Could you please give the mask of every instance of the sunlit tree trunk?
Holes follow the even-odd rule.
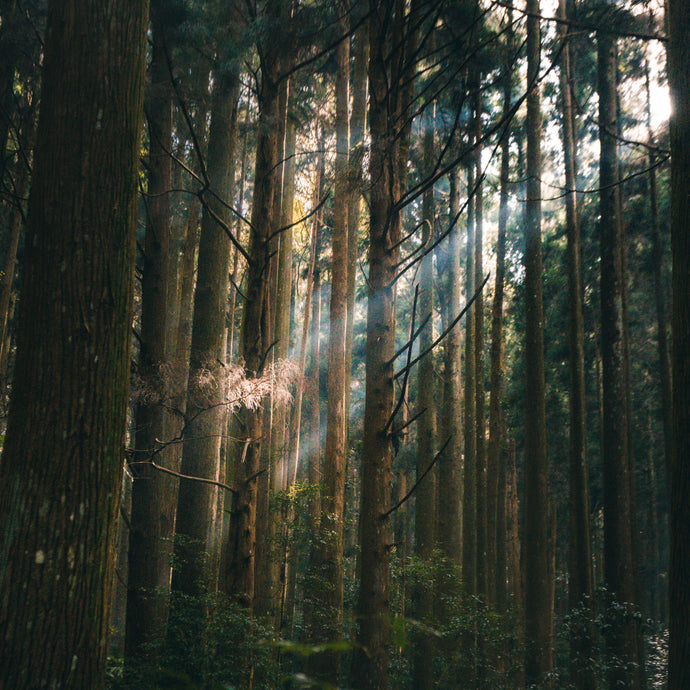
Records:
[[[336,145],[333,218],[330,307],[329,316],[327,422],[323,459],[320,534],[315,548],[314,571],[319,581],[315,581],[318,614],[322,619],[320,641],[334,641],[342,637],[343,603],[343,525],[347,447],[346,412],[346,386],[348,382],[346,355],[348,295],[348,216],[350,189],[348,176],[349,128],[349,97],[350,45],[348,40],[342,40],[336,50],[335,111]],[[318,655],[312,662],[315,675],[334,684],[338,684],[339,666],[339,655],[334,653]],[[337,24],[341,34],[347,34],[349,25],[345,17]],[[339,5],[340,12],[345,12],[346,2]]]
[[[526,182],[525,271],[525,354],[526,372],[525,425],[525,485],[524,524],[525,613],[526,652],[525,669],[527,682],[538,682],[552,667],[551,631],[552,627],[552,611],[550,598],[548,546],[549,521],[548,468],[546,452],[543,311],[542,286],[541,212],[541,108],[539,83],[540,43],[539,0],[527,0],[527,51],[528,67]]]
[[[0,685],[4,690],[35,688],[103,688],[120,494],[129,373],[135,249],[136,184],[140,147],[148,7],[147,2],[114,0],[98,3],[50,2],[48,8],[41,109],[29,206],[14,386],[0,469],[0,633],[1,642]]]

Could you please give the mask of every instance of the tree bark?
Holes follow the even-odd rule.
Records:
[[[687,498],[690,493],[690,466],[687,460],[690,455],[690,201],[687,192],[690,187],[690,46],[687,40],[690,29],[690,16],[687,11],[687,4],[678,0],[669,0],[667,5],[669,41],[668,48],[668,71],[672,106],[671,127],[671,221],[673,262],[672,361],[674,379],[673,404],[671,499],[671,551],[669,575],[670,605],[668,686],[670,690],[678,690],[690,686],[690,666],[687,661],[690,657],[690,506]]]
[[[128,665],[136,667],[143,658],[153,660],[165,633],[178,482],[176,478],[158,471],[146,463],[150,460],[176,471],[179,465],[171,448],[161,450],[161,442],[166,438],[166,419],[165,406],[169,401],[170,380],[167,368],[170,349],[165,345],[168,334],[168,315],[173,308],[169,302],[170,214],[172,116],[172,94],[167,61],[166,25],[160,1],[151,4],[152,52],[150,68],[151,82],[146,102],[149,141],[146,207],[147,221],[143,262],[140,349],[138,367],[139,385],[144,388],[136,407],[134,449],[130,464],[133,480],[128,572],[128,589],[125,648]]]
[[[465,406],[464,429],[463,503],[462,536],[462,575],[465,592],[470,595],[477,594],[477,557],[476,454],[476,379],[475,332],[476,322],[475,315],[476,303],[471,306],[466,315],[465,354],[465,383],[464,398]],[[475,210],[474,200],[470,200],[468,204],[466,257],[466,296],[471,296],[474,292],[474,276],[475,242],[474,238]],[[472,195],[475,185],[474,167],[472,163],[468,170],[468,197]]]
[[[14,387],[0,471],[0,546],[0,625],[3,653],[0,684],[6,690],[43,687],[64,688],[103,688],[120,491],[129,372],[136,209],[136,185],[143,105],[147,2],[114,0],[106,3],[50,2],[48,11],[42,99],[29,208]]]
[[[431,559],[436,543],[436,528],[437,492],[436,472],[432,470],[423,477],[435,455],[436,435],[436,391],[434,367],[434,354],[432,350],[419,363],[417,383],[417,403],[419,418],[417,429],[416,473],[418,484],[415,494],[415,555],[423,565],[424,570],[432,565]],[[435,219],[434,184],[427,186],[422,198],[422,251],[428,252],[421,261],[419,272],[419,310],[420,320],[429,319],[419,335],[419,349],[423,352],[430,348],[434,341],[434,302],[433,253],[428,249],[432,242]],[[425,631],[419,631],[413,645],[414,652],[413,687],[422,689],[433,687],[434,639]],[[431,104],[423,121],[423,177],[428,180],[432,174],[435,161],[434,138],[435,105]],[[426,581],[417,582],[414,594],[414,614],[417,619],[429,625],[433,624],[434,601],[435,591]]]
[[[630,523],[632,518],[626,371],[625,363],[622,249],[617,148],[616,79],[615,41],[610,33],[601,30],[597,35],[598,53],[597,57],[598,69],[600,161],[600,225],[603,416],[602,455],[604,479],[604,562],[606,583],[619,604],[629,607],[635,602],[633,544]],[[636,672],[625,668],[624,664],[636,665],[638,659],[635,625],[629,615],[625,620],[615,620],[608,641],[610,652],[623,662],[612,666],[608,676],[611,684],[621,683],[632,688],[638,687]]]
[[[270,266],[270,239],[275,228],[274,201],[277,187],[278,141],[276,134],[279,120],[279,84],[277,43],[269,33],[261,51],[261,83],[258,96],[259,114],[251,223],[247,292],[244,306],[240,350],[247,377],[261,377],[271,343],[267,341],[266,324],[267,290]],[[227,544],[225,592],[250,609],[252,605],[255,591],[255,573],[257,482],[259,476],[263,426],[263,412],[261,406],[254,409],[243,407],[236,413],[236,464],[240,469],[236,483],[237,491],[234,502]],[[280,7],[268,3],[265,20],[272,26],[271,34],[280,22]]]
[[[589,517],[589,496],[586,442],[586,393],[585,384],[583,298],[581,256],[582,250],[576,192],[576,146],[574,130],[575,118],[571,90],[572,76],[569,39],[566,25],[561,25],[560,32],[564,45],[561,53],[560,82],[563,145],[565,166],[567,251],[568,260],[569,344],[569,427],[570,431],[569,450],[569,558],[568,563],[569,585],[569,606],[572,610],[582,605],[589,609],[593,592],[593,582]],[[588,664],[592,647],[592,631],[586,627],[574,631],[570,649],[571,672],[576,686],[582,689],[595,687],[596,683]],[[560,17],[567,20],[565,0],[559,0]]]
[[[438,545],[443,553],[458,572],[462,562],[462,519],[461,508],[463,504],[462,464],[463,439],[462,428],[462,399],[461,376],[462,332],[460,324],[456,325],[447,337],[445,353],[444,397],[443,431],[446,438],[450,437],[449,446],[439,459],[438,480]],[[461,309],[462,286],[461,281],[461,247],[460,232],[457,220],[459,204],[459,167],[450,172],[449,189],[449,222],[453,224],[448,237],[447,261],[445,265],[446,285],[445,295],[439,294],[439,298],[445,297],[449,302],[445,310],[444,328]]]
[[[503,312],[505,277],[506,232],[509,214],[508,203],[510,156],[510,125],[506,123],[501,142],[500,192],[498,226],[496,245],[496,268],[494,294],[492,306],[490,366],[489,437],[487,459],[487,566],[489,575],[492,579],[489,602],[495,604],[499,613],[505,611],[506,593],[505,551],[506,547],[505,524],[505,464],[502,453],[502,439],[503,425],[501,404],[502,400],[504,352],[503,333]],[[513,45],[512,11],[509,11],[507,22],[509,27],[505,46],[506,58],[504,62],[503,93],[503,115],[507,118],[512,104],[512,73],[509,62]]]
[[[239,81],[237,73],[218,68],[215,77],[209,136],[207,171],[209,184],[213,194],[204,199],[199,244],[197,281],[194,297],[189,376],[186,406],[186,425],[180,470],[182,474],[218,481],[220,468],[220,448],[225,416],[224,339],[227,304],[230,241],[227,233],[229,213],[225,204],[230,202],[232,185],[234,181],[234,154]],[[199,596],[207,591],[211,575],[207,570],[210,553],[218,488],[210,484],[182,478],[180,482],[172,589],[184,595]]]
[[[552,610],[549,599],[548,516],[549,509],[546,443],[544,353],[542,280],[541,217],[541,114],[540,89],[538,81],[540,52],[539,0],[527,0],[527,49],[528,69],[526,178],[525,275],[526,314],[525,337],[526,388],[525,411],[525,501],[524,510],[526,658],[525,669],[527,683],[536,683],[552,668],[551,630],[552,626]]]
[[[320,641],[336,641],[342,636],[343,606],[343,524],[347,449],[346,410],[346,386],[348,382],[346,355],[348,296],[348,217],[350,186],[348,178],[349,136],[349,96],[350,46],[348,40],[342,40],[336,49],[335,116],[336,141],[330,302],[329,317],[327,421],[323,460],[320,531],[314,554],[316,608],[323,624],[320,633]],[[339,653],[318,654],[313,660],[312,666],[315,676],[337,686],[339,673]],[[346,15],[339,22],[339,32],[345,36],[349,28]],[[345,9],[343,3],[338,7],[342,13]]]

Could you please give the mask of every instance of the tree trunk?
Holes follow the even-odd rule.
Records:
[[[352,368],[352,352],[356,295],[357,259],[359,254],[358,243],[359,238],[363,184],[363,165],[364,137],[366,126],[367,93],[368,89],[367,73],[369,50],[367,27],[365,22],[354,35],[352,86],[351,90],[352,104],[350,119],[350,175],[355,183],[349,198],[348,223],[348,307],[346,353],[346,363],[350,379]],[[347,421],[346,428],[350,434],[349,416],[350,410],[351,386],[347,385],[345,410]]]
[[[476,474],[476,543],[477,591],[484,599],[489,599],[489,574],[486,557],[487,543],[487,499],[485,405],[484,307],[483,292],[479,291],[474,306],[475,402],[475,429],[476,437],[475,454]],[[480,289],[483,279],[483,184],[482,147],[480,142],[482,135],[481,75],[477,73],[475,101],[475,171],[476,187],[474,197],[475,216],[474,251],[474,284],[472,294]]]
[[[679,690],[690,686],[690,615],[690,504],[687,499],[690,494],[690,466],[687,461],[690,453],[690,202],[687,191],[690,187],[690,45],[687,40],[690,30],[690,16],[687,11],[687,4],[678,0],[668,0],[668,71],[673,109],[671,119],[671,216],[673,271],[673,342],[672,367],[674,373],[671,496],[671,553],[669,575],[670,605],[668,690]]]
[[[313,565],[316,578],[315,606],[322,621],[319,641],[334,642],[342,636],[343,606],[343,518],[344,512],[347,439],[345,401],[348,381],[346,355],[348,296],[348,215],[350,188],[348,177],[349,129],[349,40],[342,40],[336,50],[335,116],[336,144],[332,246],[331,286],[329,321],[327,422],[323,461],[320,532],[315,548]],[[311,664],[315,676],[334,685],[338,685],[339,667],[339,653],[317,654]],[[340,19],[339,30],[344,36],[349,30],[347,19]]]
[[[633,546],[630,522],[632,518],[627,397],[625,374],[623,286],[617,141],[615,40],[610,33],[602,31],[597,33],[598,55],[599,130],[601,152],[600,169],[601,320],[603,405],[602,457],[604,478],[604,562],[606,583],[619,604],[629,607],[635,602]],[[623,662],[612,666],[608,677],[612,686],[619,682],[630,688],[638,687],[636,671],[624,668],[624,664],[635,665],[638,659],[635,624],[629,615],[622,621],[618,615],[608,639],[610,652]]]
[[[415,555],[425,570],[432,565],[431,560],[436,543],[437,484],[434,470],[421,479],[435,455],[436,429],[434,354],[432,350],[419,363],[417,386],[417,403],[419,418],[417,429],[416,473],[418,484],[415,495]],[[433,252],[429,250],[434,235],[435,217],[434,185],[428,185],[422,200],[422,251],[428,252],[421,261],[419,272],[419,310],[420,320],[429,319],[419,335],[419,347],[422,352],[428,350],[434,343],[434,307]],[[413,644],[414,653],[413,684],[415,688],[425,689],[433,686],[434,639],[427,631],[419,631]],[[432,626],[433,620],[435,589],[427,582],[421,581],[416,584],[414,595],[414,616],[422,622]],[[423,177],[428,180],[432,174],[435,161],[434,140],[435,105],[431,104],[424,119],[423,150]]]
[[[525,337],[526,385],[525,416],[525,503],[524,507],[526,658],[525,669],[527,682],[538,682],[552,667],[552,651],[551,647],[552,611],[549,598],[548,522],[547,517],[549,509],[546,442],[542,278],[541,219],[541,119],[540,89],[537,79],[539,71],[540,49],[539,0],[527,0],[527,47],[528,69],[526,178],[525,275],[526,314]]]
[[[462,332],[460,324],[456,325],[447,337],[445,355],[443,432],[445,437],[450,437],[448,447],[439,459],[438,480],[438,544],[443,554],[458,571],[462,562],[462,521],[461,508],[463,504],[462,479],[462,453],[463,449],[461,367]],[[445,297],[449,302],[445,310],[444,328],[460,311],[462,287],[461,280],[461,249],[460,232],[457,220],[459,201],[459,168],[455,167],[449,176],[450,193],[449,222],[453,224],[448,239],[445,295],[439,294],[439,298]]]
[[[581,606],[590,609],[593,586],[589,517],[589,496],[586,445],[586,392],[585,385],[583,299],[581,255],[582,251],[576,193],[576,150],[574,130],[575,122],[571,91],[572,73],[570,61],[570,46],[566,25],[561,25],[560,32],[564,44],[561,55],[560,79],[561,110],[563,123],[562,134],[565,166],[567,247],[568,259],[569,348],[570,393],[569,398],[570,428],[569,459],[569,526],[570,530],[568,570],[569,578],[569,606],[571,610]],[[576,687],[582,689],[595,687],[595,681],[588,664],[592,649],[592,631],[587,626],[574,631],[571,641],[570,656],[571,671]],[[563,19],[567,19],[565,0],[559,0],[559,14]]]
[[[470,595],[477,594],[477,523],[476,488],[476,381],[475,332],[476,322],[475,315],[476,303],[469,308],[466,317],[465,354],[465,387],[464,396],[465,402],[464,435],[465,442],[464,453],[463,485],[462,556],[462,575],[465,592]],[[475,208],[474,201],[470,200],[468,204],[466,257],[466,295],[468,299],[474,292],[474,276],[475,242],[474,238]],[[474,166],[470,165],[468,172],[468,197],[473,194],[475,185]]]
[[[48,9],[42,99],[29,208],[14,387],[0,471],[0,544],[0,623],[3,653],[0,682],[4,690],[34,688],[103,688],[120,491],[129,372],[136,209],[136,187],[143,103],[147,2],[113,1],[105,3],[51,2]],[[108,50],[108,46],[126,46],[126,50]]]
[[[199,244],[197,281],[194,299],[188,391],[186,405],[186,425],[180,471],[185,475],[218,481],[220,468],[220,448],[225,416],[224,339],[227,305],[230,241],[227,233],[229,213],[225,205],[231,198],[231,187],[234,182],[234,154],[239,83],[237,74],[218,69],[215,78],[209,135],[207,171],[212,195],[204,199]],[[180,482],[172,589],[184,595],[199,596],[207,591],[211,574],[207,572],[217,499],[217,486],[183,478]]]
[[[151,82],[146,102],[149,142],[147,195],[146,199],[147,221],[143,262],[142,305],[138,375],[143,390],[136,406],[134,449],[130,465],[133,477],[128,579],[128,588],[125,648],[128,666],[137,667],[143,658],[153,660],[165,633],[178,482],[176,478],[158,471],[148,464],[151,460],[174,471],[179,468],[171,448],[161,449],[161,442],[166,436],[166,418],[165,407],[168,403],[170,383],[167,369],[169,350],[166,346],[168,331],[168,315],[172,308],[168,300],[171,218],[170,212],[172,113],[172,94],[167,61],[166,26],[160,1],[151,4],[152,41]]]
[[[259,115],[252,209],[247,292],[243,313],[240,353],[248,377],[261,377],[271,343],[267,341],[266,324],[267,293],[270,265],[270,238],[275,229],[274,200],[278,182],[276,172],[278,164],[279,144],[276,134],[279,111],[278,59],[275,42],[269,35],[263,47],[261,66],[261,85],[259,93]],[[236,413],[236,466],[240,468],[236,483],[237,487],[226,548],[225,591],[248,608],[253,605],[255,586],[256,519],[257,501],[257,480],[259,476],[263,427],[263,412],[261,406],[253,409],[244,406]],[[270,5],[266,20],[279,25],[280,7]]]
[[[369,26],[370,60],[369,64],[371,153],[370,158],[371,186],[370,191],[369,268],[367,320],[364,431],[361,472],[360,536],[361,558],[358,610],[359,624],[357,639],[366,653],[360,655],[355,672],[358,688],[387,688],[390,638],[390,556],[391,534],[390,516],[386,515],[391,499],[392,446],[389,422],[394,402],[393,356],[395,347],[395,277],[398,253],[397,244],[400,237],[400,216],[393,208],[400,195],[400,141],[394,136],[400,127],[398,103],[400,81],[392,73],[382,46],[386,45],[391,31],[404,25],[403,8],[396,0],[371,0]]]
[[[506,232],[509,211],[508,203],[510,149],[510,125],[506,123],[506,129],[502,132],[501,149],[500,192],[498,230],[496,245],[496,269],[494,295],[492,306],[490,367],[489,439],[487,459],[487,566],[490,577],[493,573],[489,602],[495,604],[499,613],[505,610],[506,597],[505,548],[505,464],[502,459],[502,437],[503,425],[501,405],[502,398],[504,353],[503,336],[503,311],[505,276]],[[507,117],[511,108],[512,92],[512,73],[509,62],[513,41],[511,24],[513,11],[509,11],[507,22],[509,27],[505,50],[503,93],[503,116]]]

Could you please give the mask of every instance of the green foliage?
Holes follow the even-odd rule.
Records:
[[[272,637],[271,632],[250,616],[246,609],[218,594],[209,594],[198,598],[176,594],[171,616],[167,640],[157,645],[160,649],[159,662],[155,664],[142,663],[123,672],[121,662],[113,660],[108,673],[111,690],[149,690],[153,688],[169,688],[209,690],[250,687],[255,676],[265,679],[263,686],[253,683],[253,687],[277,688],[278,670],[270,643]],[[199,614],[205,614],[205,622],[200,638],[191,638],[188,631],[197,631]]]

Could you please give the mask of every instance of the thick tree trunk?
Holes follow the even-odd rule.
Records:
[[[48,10],[42,101],[29,208],[14,387],[0,471],[0,631],[3,661],[0,665],[0,685],[5,690],[33,688],[103,688],[120,491],[129,369],[136,210],[136,185],[143,105],[147,2],[114,0],[106,3],[50,2]]]
[[[234,181],[234,154],[239,83],[237,74],[219,70],[215,77],[209,136],[207,169],[210,187],[215,195],[205,198],[200,231],[197,280],[194,299],[188,391],[186,405],[186,426],[180,470],[181,474],[218,481],[220,468],[220,448],[225,416],[225,382],[223,378],[224,337],[226,320],[230,242],[227,232],[229,213],[225,205],[231,198],[231,187]],[[207,571],[217,498],[217,486],[183,478],[180,482],[172,589],[184,595],[199,596],[207,591],[211,574]]]
[[[545,393],[542,279],[541,218],[541,108],[538,78],[540,57],[539,0],[528,0],[527,39],[528,72],[526,180],[525,274],[526,316],[525,352],[526,372],[525,428],[525,502],[524,507],[526,658],[525,669],[527,682],[538,682],[552,667],[552,647],[551,643],[552,613],[549,597],[548,520],[549,503],[548,492],[548,469],[546,449]]]
[[[617,149],[616,82],[615,40],[610,33],[602,31],[597,34],[598,55],[599,131],[601,149],[600,171],[601,318],[603,405],[602,457],[604,478],[604,555],[605,581],[618,603],[630,607],[635,600],[633,545],[630,523],[632,518],[627,393],[625,359],[622,257]],[[629,615],[623,620],[615,620],[608,641],[610,652],[623,662],[612,666],[608,677],[611,684],[621,683],[630,688],[638,687],[636,672],[632,670],[638,659],[635,623]]]
[[[280,115],[279,104],[278,60],[274,43],[269,37],[263,47],[259,99],[259,115],[252,209],[247,292],[243,313],[240,353],[248,377],[260,377],[270,347],[265,330],[268,322],[266,311],[269,297],[267,293],[270,265],[270,238],[275,229],[274,200],[278,183],[277,174],[279,143],[276,134]],[[228,539],[226,546],[225,592],[249,608],[254,604],[255,580],[257,481],[259,476],[263,428],[263,412],[260,406],[254,409],[243,407],[236,413],[236,464],[239,469],[236,484],[237,492],[234,502]],[[271,6],[266,21],[279,23],[280,7]]]
[[[369,64],[371,149],[370,158],[371,189],[370,193],[369,263],[367,322],[364,433],[361,472],[360,536],[361,558],[358,612],[359,626],[357,639],[365,653],[360,655],[355,672],[357,687],[366,688],[387,688],[390,638],[390,555],[391,533],[390,516],[386,515],[390,504],[391,492],[392,444],[388,425],[394,402],[393,356],[395,348],[395,275],[398,255],[397,244],[400,237],[400,217],[393,207],[400,194],[399,179],[400,173],[399,140],[392,146],[399,123],[397,101],[401,82],[392,77],[383,47],[387,44],[390,32],[404,23],[401,4],[393,0],[371,0],[369,26],[370,60]]]
[[[172,94],[167,61],[166,27],[160,1],[151,4],[152,41],[151,82],[146,102],[149,142],[147,195],[146,199],[147,221],[143,262],[141,323],[138,374],[143,391],[136,407],[134,445],[130,466],[133,477],[128,579],[128,588],[125,649],[129,666],[136,667],[142,658],[153,660],[165,634],[178,481],[146,464],[151,460],[172,470],[179,469],[172,448],[161,450],[161,442],[166,438],[166,420],[165,405],[169,403],[170,374],[166,370],[170,351],[166,344],[168,333],[168,315],[173,309],[169,302],[170,214],[172,111]]]
[[[676,0],[669,0],[667,5],[669,38],[668,53],[668,71],[673,109],[671,119],[671,214],[673,273],[673,375],[674,373],[671,496],[671,555],[669,575],[670,605],[668,690],[679,690],[690,686],[690,585],[690,467],[688,460],[690,456],[690,200],[687,193],[690,185],[690,44],[687,39],[690,31],[690,15],[687,10],[687,3]]]
[[[589,497],[586,443],[586,392],[585,385],[583,299],[581,255],[581,242],[576,192],[576,148],[574,130],[574,113],[571,91],[572,72],[570,62],[570,48],[566,25],[562,25],[560,31],[564,46],[561,53],[560,84],[563,147],[565,164],[567,249],[568,259],[569,346],[570,393],[569,398],[570,423],[569,464],[569,514],[570,524],[568,572],[569,576],[569,607],[590,606],[593,587],[589,516]],[[571,641],[571,670],[576,687],[582,689],[595,687],[595,680],[588,666],[592,645],[592,631],[586,628],[574,631]],[[566,0],[559,0],[559,11],[561,18],[566,19]]]

